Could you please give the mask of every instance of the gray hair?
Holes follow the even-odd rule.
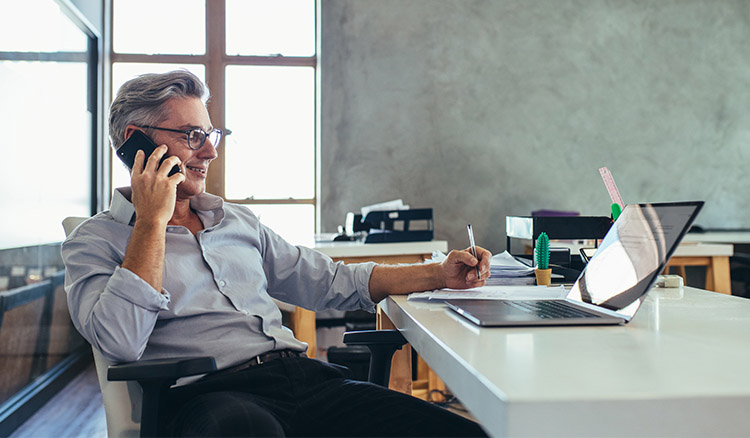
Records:
[[[211,95],[208,88],[197,76],[186,70],[177,70],[159,74],[143,74],[124,83],[119,90],[109,109],[109,132],[111,144],[114,149],[118,149],[124,142],[125,129],[128,125],[145,126],[156,126],[169,117],[165,103],[174,98],[184,98],[195,97],[200,98],[205,105]]]

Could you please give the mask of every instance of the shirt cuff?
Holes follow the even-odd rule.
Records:
[[[170,295],[166,290],[162,289],[162,294],[155,290],[152,286],[130,270],[117,266],[108,284],[108,289],[112,294],[133,304],[151,311],[168,310],[168,305],[170,301]]]
[[[374,312],[376,308],[376,304],[372,299],[369,288],[370,277],[376,264],[375,262],[368,262],[364,263],[355,264],[355,270],[354,277],[356,289],[360,295],[363,305],[363,309],[372,312]]]

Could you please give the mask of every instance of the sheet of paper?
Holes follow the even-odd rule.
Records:
[[[567,292],[563,286],[548,287],[546,286],[482,286],[484,287],[462,290],[446,289],[410,294],[407,300],[414,301],[414,300],[425,301],[452,299],[495,299],[499,300],[508,299],[549,299],[564,298]]]
[[[534,272],[533,268],[524,264],[511,255],[506,251],[492,256],[490,265],[491,271],[491,277],[495,278],[512,277],[522,277],[530,275]]]
[[[533,268],[519,261],[514,257],[506,251],[492,256],[491,261],[491,266],[499,269],[516,270],[524,270],[531,269],[533,272]]]
[[[410,209],[410,205],[404,204],[402,199],[397,199],[391,201],[365,206],[361,208],[361,213],[363,217],[366,217],[369,212],[376,211],[403,210],[407,210]]]

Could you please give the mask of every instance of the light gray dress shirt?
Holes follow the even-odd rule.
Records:
[[[191,204],[203,223],[205,229],[194,235],[184,226],[167,226],[166,251],[162,294],[121,264],[133,229],[135,209],[129,199],[130,187],[115,190],[110,210],[99,213],[79,226],[62,244],[62,254],[66,269],[65,289],[73,322],[78,331],[109,360],[118,362],[171,357],[214,356],[219,369],[237,364],[268,351],[286,349],[305,351],[308,345],[297,340],[289,329],[283,326],[281,312],[270,297],[311,310],[330,308],[342,310],[364,309],[374,312],[375,305],[370,297],[368,285],[374,263],[345,265],[309,248],[291,245],[268,228],[246,207],[223,202],[221,198],[205,193],[192,199]]]

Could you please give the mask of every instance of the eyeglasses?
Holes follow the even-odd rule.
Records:
[[[210,141],[214,148],[218,148],[221,140],[224,135],[231,135],[231,130],[214,129],[207,133],[202,128],[194,128],[185,130],[181,130],[166,128],[151,126],[140,126],[141,128],[148,129],[152,129],[180,133],[186,134],[188,147],[194,150],[199,150],[204,144],[207,138]]]

